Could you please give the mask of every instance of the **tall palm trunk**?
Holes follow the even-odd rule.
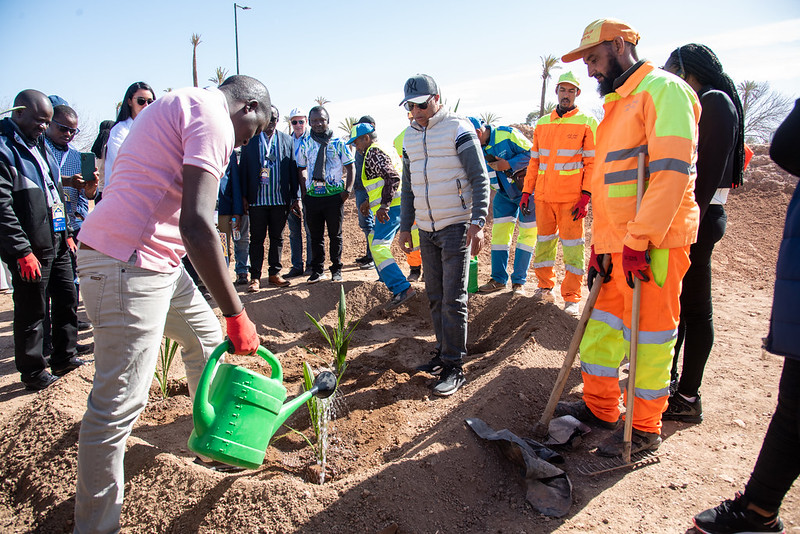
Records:
[[[196,51],[197,47],[200,43],[200,34],[192,34],[190,41],[193,47],[192,67],[193,81],[193,87],[199,87],[198,81],[197,68]]]

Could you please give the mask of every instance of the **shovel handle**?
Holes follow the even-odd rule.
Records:
[[[634,287],[632,303],[630,344],[629,353],[629,371],[626,392],[626,410],[623,433],[623,462],[626,464],[630,463],[631,452],[635,393],[636,369],[637,365],[641,295],[641,280],[634,276]],[[638,156],[637,177],[637,189],[636,208],[637,214],[640,207],[644,193],[645,154],[641,151]]]
[[[585,306],[573,335],[564,360],[544,411],[539,421],[534,428],[534,434],[538,437],[546,436],[550,420],[551,420],[558,402],[563,392],[568,376],[576,357],[591,314],[603,283],[603,276],[597,272]],[[603,260],[603,270],[607,273],[611,262],[611,254],[605,254]]]

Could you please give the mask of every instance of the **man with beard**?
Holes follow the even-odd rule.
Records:
[[[562,243],[565,273],[561,288],[565,312],[575,317],[580,316],[581,285],[584,272],[584,230],[583,219],[586,215],[590,196],[588,183],[594,166],[596,119],[580,111],[574,104],[580,93],[579,82],[570,71],[560,77],[555,90],[558,100],[556,110],[538,120],[534,133],[533,146],[520,204],[524,214],[529,209],[530,195],[534,195],[539,233],[536,242],[534,266],[538,281],[538,287],[534,295],[537,300],[552,302],[555,283],[554,266],[559,236]]]
[[[618,368],[627,351],[630,335],[634,279],[640,279],[639,347],[633,410],[631,453],[656,449],[660,445],[661,416],[668,404],[670,369],[679,320],[681,281],[689,265],[689,248],[696,238],[700,213],[694,197],[696,147],[700,107],[694,91],[684,81],[638,58],[636,48],[640,34],[624,22],[605,18],[590,24],[584,31],[580,46],[561,58],[565,63],[583,58],[590,75],[598,80],[601,94],[605,96],[604,119],[597,128],[596,165],[590,185],[593,206],[592,251],[588,276],[590,283],[599,272],[603,284],[580,346],[584,387],[583,401],[558,404],[557,415],[568,414],[603,427],[614,428],[619,417]],[[605,457],[622,455],[624,425],[620,425],[599,447],[597,452]],[[637,162],[640,152],[646,155],[646,190],[637,212]],[[611,267],[602,269],[605,255],[611,256]]]
[[[328,278],[322,270],[325,258],[323,238],[326,225],[330,244],[331,275],[332,281],[341,281],[342,228],[344,214],[343,205],[352,193],[354,174],[354,158],[343,140],[333,137],[333,132],[329,128],[329,114],[323,106],[314,106],[308,114],[312,134],[301,142],[297,149],[296,156],[308,225],[311,234],[312,258],[311,262],[312,272],[307,281],[312,284]]]

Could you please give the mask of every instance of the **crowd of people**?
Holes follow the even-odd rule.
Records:
[[[82,170],[82,155],[69,145],[79,130],[77,113],[62,99],[29,89],[17,94],[11,116],[0,120],[0,254],[10,273],[13,292],[15,361],[26,389],[41,390],[87,362],[78,356],[77,331],[93,327],[95,376],[79,435],[75,533],[118,531],[124,484],[123,463],[126,439],[145,406],[162,334],[180,343],[191,396],[209,355],[223,340],[223,331],[206,298],[213,297],[225,320],[232,354],[254,354],[260,340],[234,286],[260,292],[266,248],[268,287],[285,288],[304,275],[308,284],[342,280],[344,205],[353,196],[367,246],[358,266],[373,270],[393,295],[385,307],[395,309],[417,295],[411,283],[423,278],[436,340],[430,360],[416,370],[434,375],[433,394],[449,397],[466,384],[469,263],[481,249],[491,204],[491,280],[477,289],[485,295],[507,290],[524,297],[531,261],[538,284],[533,299],[554,303],[556,244],[562,242],[565,273],[560,288],[566,314],[579,317],[583,282],[602,284],[580,347],[583,399],[559,404],[556,413],[615,431],[598,446],[598,454],[615,457],[624,453],[617,372],[630,347],[634,292],[641,291],[638,330],[640,348],[633,400],[632,453],[660,447],[662,418],[699,424],[703,418],[699,388],[713,342],[710,257],[725,231],[727,191],[741,185],[747,157],[742,108],[735,86],[710,48],[692,43],[675,49],[662,68],[637,56],[638,32],[625,22],[603,18],[587,26],[579,46],[561,58],[566,64],[582,58],[605,100],[602,122],[579,110],[580,83],[571,71],[561,76],[555,88],[557,107],[537,121],[532,140],[511,126],[496,126],[445,110],[436,80],[421,73],[406,80],[402,102],[410,124],[389,147],[380,142],[376,122],[365,114],[345,139],[334,136],[326,107],[290,110],[291,135],[278,131],[280,113],[262,82],[247,76],[231,76],[217,88],[175,90],[159,98],[146,82],[133,83],[126,91],[116,122],[104,121],[92,150],[97,170]],[[701,532],[783,532],[777,509],[798,473],[797,319],[787,295],[796,293],[796,211],[791,208],[777,273],[787,292],[777,291],[768,348],[787,357],[776,412],[746,493],[694,518]],[[797,137],[797,108],[775,139],[782,148]],[[791,172],[798,173],[797,153],[785,148],[772,156]],[[584,220],[591,204],[593,217],[588,271],[585,265]],[[284,275],[281,261],[285,229],[288,225],[292,264]],[[396,238],[411,270],[405,275],[390,248]],[[639,154],[646,156],[645,189],[637,192]],[[91,324],[78,323],[78,295],[82,296]],[[518,226],[512,273],[508,272],[512,239]],[[682,373],[677,372],[680,347],[683,351]]]

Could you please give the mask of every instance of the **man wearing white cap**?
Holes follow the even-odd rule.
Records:
[[[560,291],[565,303],[564,310],[577,318],[580,314],[579,306],[584,268],[584,219],[590,198],[589,185],[594,164],[595,134],[597,123],[595,118],[580,111],[574,103],[580,92],[579,83],[572,72],[566,72],[560,78],[555,90],[558,102],[555,110],[537,121],[531,154],[520,204],[524,213],[529,210],[530,195],[534,195],[538,229],[534,263],[539,286],[533,297],[552,303],[555,280],[554,268],[559,237],[562,244],[565,272]]]
[[[299,276],[306,272],[310,275],[311,246],[308,227],[304,212],[302,216],[291,210],[287,222],[290,234],[291,264],[292,265],[285,278],[290,278]],[[298,108],[294,108],[290,112],[289,118],[291,129],[290,136],[294,142],[293,153],[296,157],[297,149],[302,140],[308,136],[307,115]],[[305,231],[306,241],[306,261],[304,270],[303,253],[303,231]]]

